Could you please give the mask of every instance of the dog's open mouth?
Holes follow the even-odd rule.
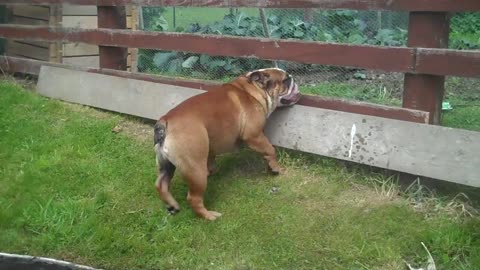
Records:
[[[280,102],[281,106],[288,106],[293,105],[296,103],[300,100],[301,94],[296,83],[295,84],[292,78],[289,89],[286,95],[280,96]]]

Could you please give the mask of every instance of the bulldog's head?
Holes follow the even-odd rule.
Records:
[[[248,81],[264,91],[267,99],[267,110],[271,113],[277,107],[289,106],[293,105],[299,101],[301,95],[299,91],[298,86],[294,81],[291,75],[282,69],[274,68],[269,68],[265,69],[261,69],[250,72],[246,74]]]

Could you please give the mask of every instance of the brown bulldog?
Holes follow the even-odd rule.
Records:
[[[229,83],[223,85],[218,88],[187,99],[159,119],[154,128],[154,142],[157,161],[159,168],[159,175],[156,181],[156,188],[162,200],[166,203],[168,212],[173,215],[180,210],[179,205],[172,195],[169,190],[171,180],[177,167],[187,183],[189,189],[187,199],[195,213],[199,216],[209,220],[214,220],[222,215],[217,212],[207,210],[204,205],[203,195],[207,186],[207,178],[214,170],[215,157],[220,154],[233,151],[243,142],[251,149],[261,154],[266,161],[271,172],[278,175],[282,170],[276,159],[275,150],[263,132],[266,121],[269,116],[277,107],[293,105],[299,100],[300,96],[298,86],[287,72],[276,68],[254,70]]]

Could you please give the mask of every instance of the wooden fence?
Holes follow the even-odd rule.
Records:
[[[122,0],[16,0],[0,2],[6,4],[56,4],[65,3],[77,5],[98,5],[98,29],[76,29],[35,26],[6,25],[0,26],[0,36],[11,39],[33,41],[81,42],[100,46],[100,68],[126,70],[126,48],[143,48],[182,51],[215,55],[258,58],[274,60],[285,60],[316,64],[353,67],[405,73],[403,108],[429,112],[429,123],[438,124],[440,120],[441,106],[444,90],[444,75],[476,77],[480,77],[480,52],[447,50],[449,27],[449,12],[470,11],[480,11],[480,0],[361,0],[261,1],[235,0],[226,1]],[[155,33],[121,30],[126,28],[124,6],[129,4],[147,6],[159,5],[164,6],[240,7],[344,9],[410,11],[408,48],[395,47],[366,46],[282,40],[171,33]],[[313,105],[311,101],[306,103]]]
[[[0,36],[9,39],[48,42],[77,42],[98,45],[100,56],[100,69],[92,69],[80,68],[84,71],[107,74],[119,77],[132,78],[207,90],[214,86],[214,83],[196,80],[183,80],[150,75],[126,72],[126,62],[127,48],[139,48],[181,51],[211,55],[254,58],[273,60],[283,60],[315,64],[352,67],[405,73],[404,83],[403,108],[399,108],[311,96],[304,96],[300,102],[301,105],[421,123],[439,124],[440,120],[441,106],[444,93],[444,80],[447,75],[480,78],[480,51],[463,51],[447,49],[449,34],[449,20],[451,12],[480,11],[480,0],[312,0],[308,1],[272,0],[259,1],[243,0],[212,0],[208,1],[192,0],[30,0],[0,1],[0,4],[51,4],[98,5],[98,29],[85,29],[16,25],[0,25]],[[235,7],[280,8],[307,8],[405,11],[409,11],[408,47],[394,47],[351,45],[331,43],[273,39],[157,32],[132,31],[126,30],[124,5],[157,6]],[[45,62],[8,57],[0,60],[1,68],[14,72],[23,72],[39,75],[41,65],[54,65]]]

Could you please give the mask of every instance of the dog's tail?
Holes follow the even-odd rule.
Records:
[[[164,141],[165,141],[167,129],[167,122],[162,119],[161,119],[155,124],[154,129],[154,146],[158,147],[159,146],[163,146]]]
[[[162,149],[166,138],[167,128],[167,123],[165,120],[161,119],[155,124],[154,129],[154,147],[156,155],[157,165],[160,166],[167,158],[163,156]]]
[[[165,202],[167,206],[167,210],[170,214],[174,214],[180,211],[179,203],[174,199],[169,190],[170,183],[173,177],[176,167],[168,158],[162,150],[164,146],[165,141],[167,134],[167,122],[162,118],[154,125],[154,145],[156,156],[157,165],[159,170],[159,175],[155,185],[161,199]]]

